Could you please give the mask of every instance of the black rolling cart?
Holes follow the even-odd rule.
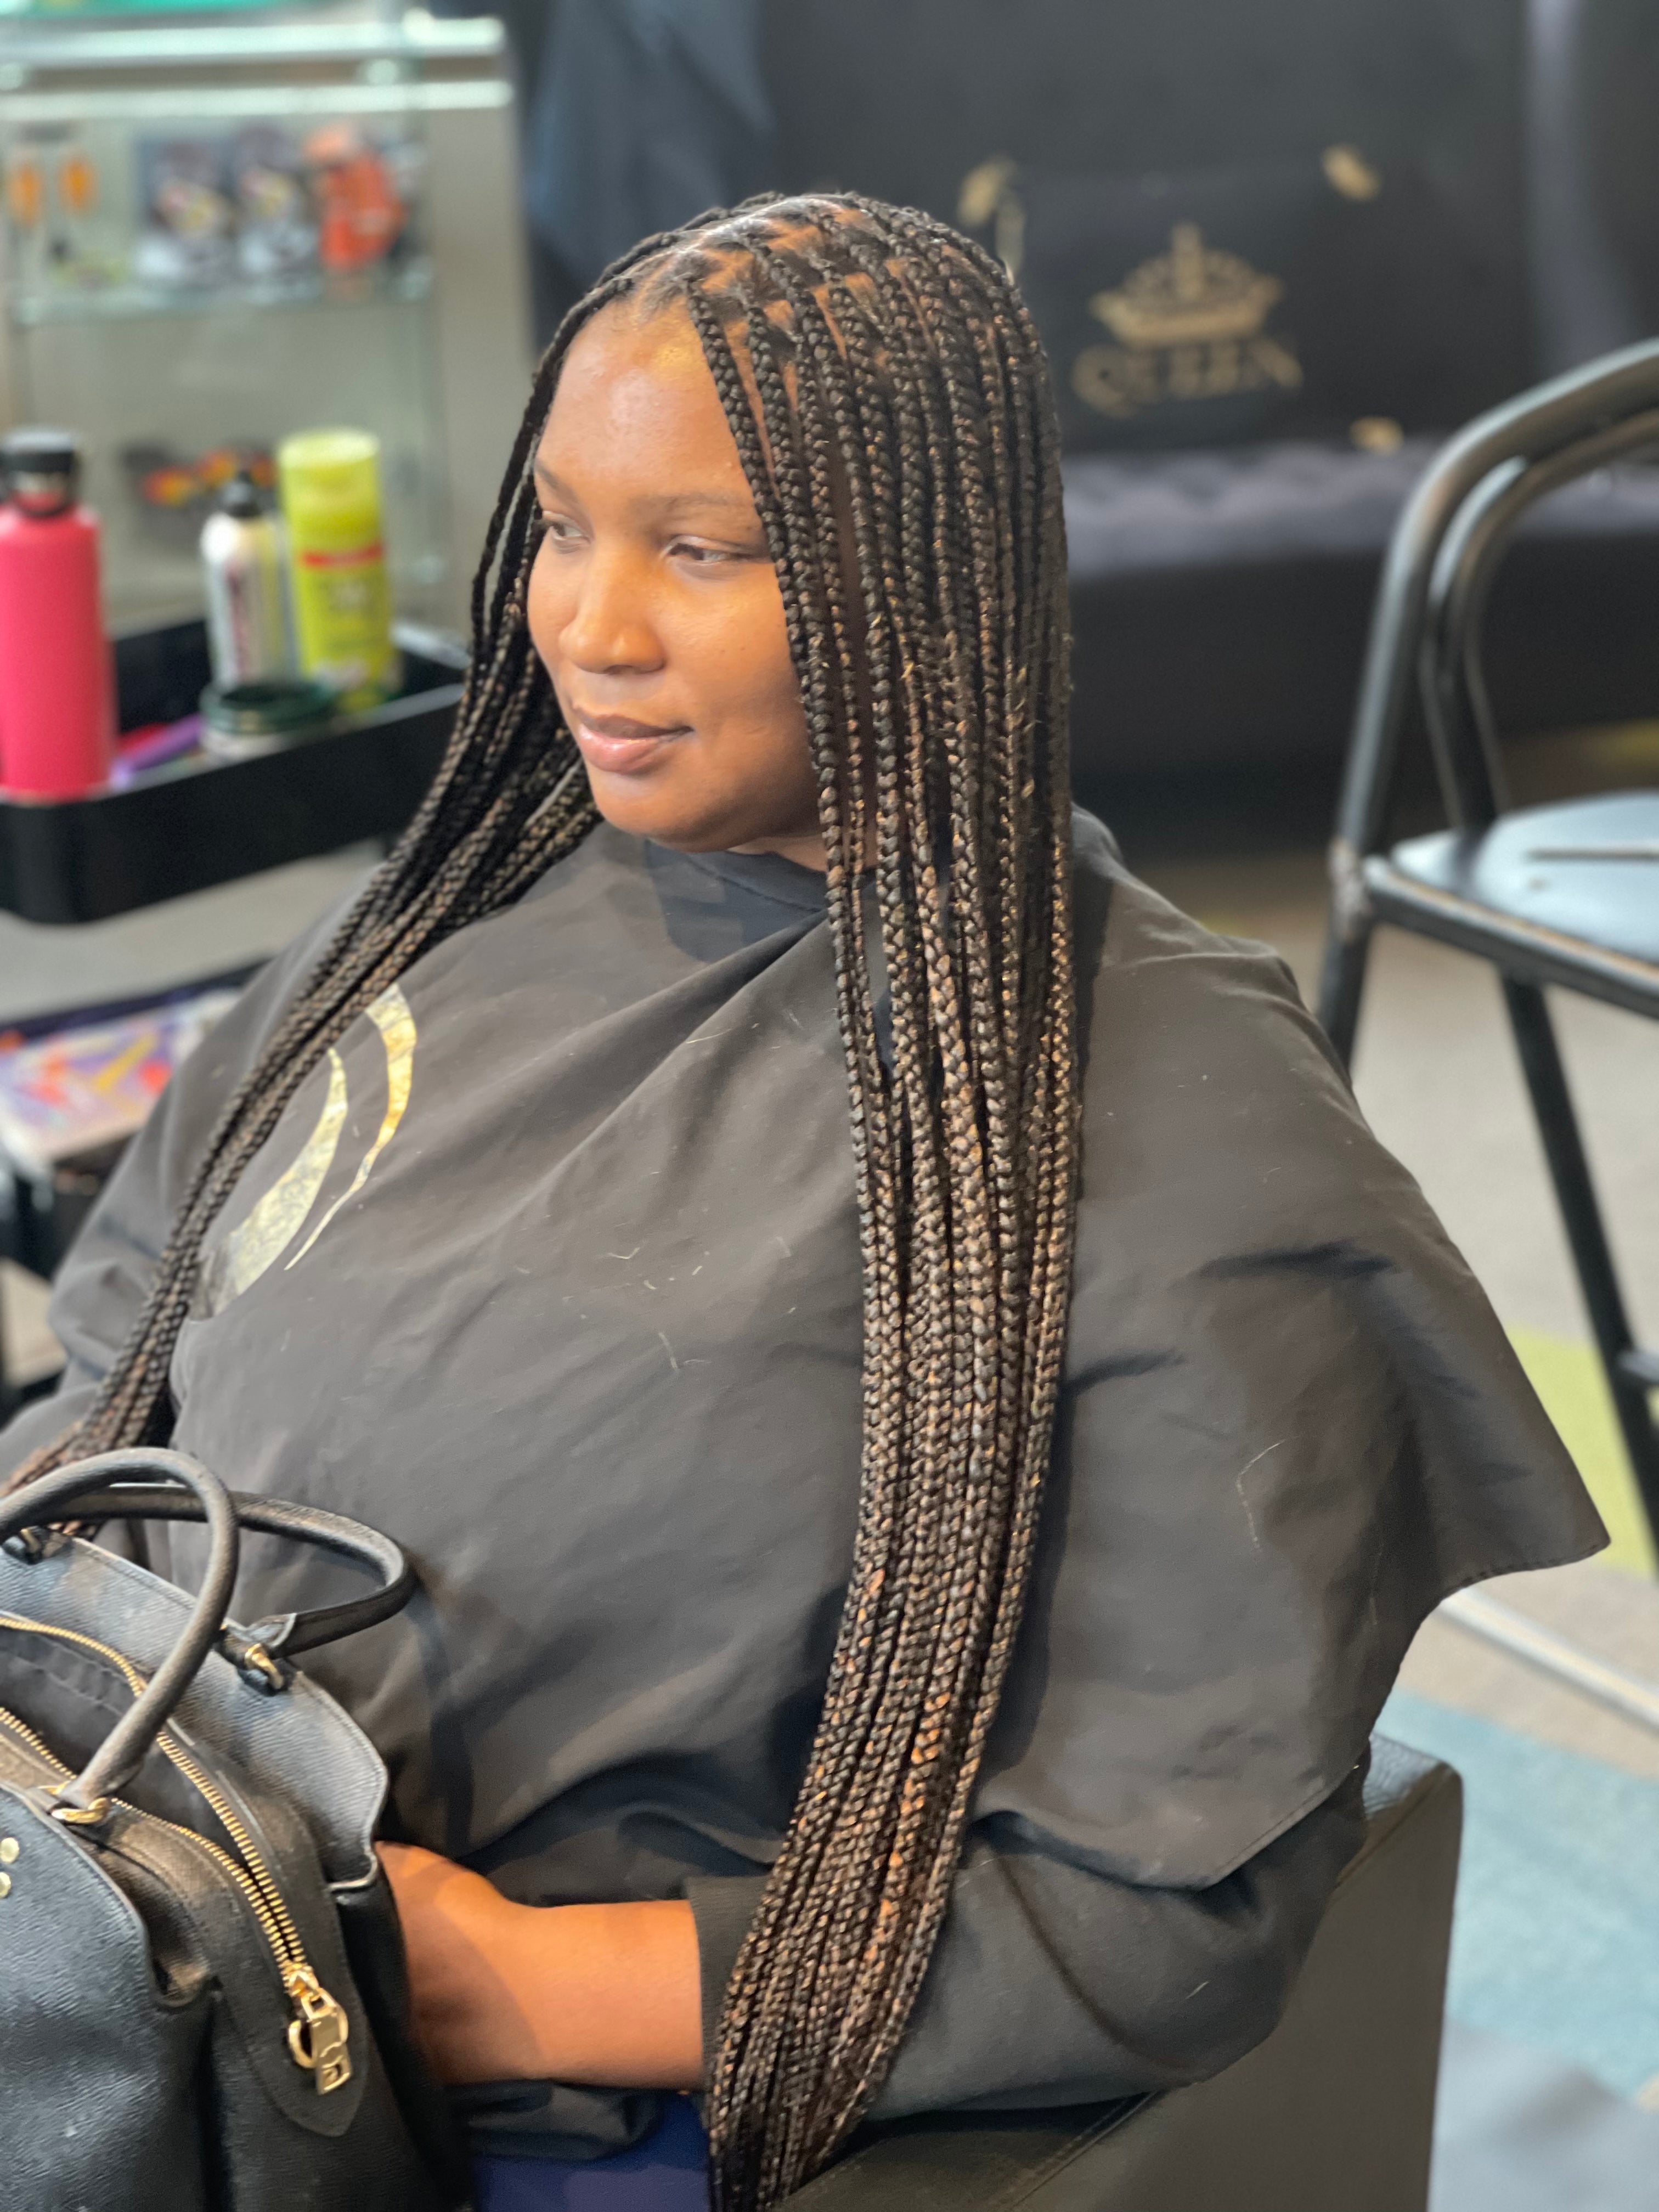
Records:
[[[137,775],[129,782],[66,801],[0,799],[0,909],[36,924],[70,926],[97,921],[400,830],[417,807],[443,751],[460,696],[467,656],[459,641],[443,633],[399,626],[404,681],[399,696],[368,712],[339,717],[296,742],[233,759],[199,750]],[[0,1156],[0,1255],[43,1277],[52,1273],[110,1163],[98,1159],[46,1176]],[[115,643],[119,725],[125,731],[180,719],[194,711],[209,674],[204,625],[195,620],[137,632]],[[219,970],[143,999],[52,1009],[11,1026],[27,1037],[105,1021],[244,978],[248,970]],[[3,1335],[0,1335],[0,1419],[20,1395],[6,1376]]]

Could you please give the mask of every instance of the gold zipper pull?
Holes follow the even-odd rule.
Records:
[[[346,2048],[349,2032],[349,2018],[342,2007],[324,1990],[308,1965],[295,1962],[283,1972],[283,1984],[297,2015],[288,2029],[288,2045],[294,2062],[302,2069],[313,2073],[318,2094],[325,2094],[346,2083],[351,2078],[351,2062]]]

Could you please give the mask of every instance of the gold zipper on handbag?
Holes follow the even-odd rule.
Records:
[[[287,2032],[287,2047],[295,2064],[312,2074],[318,2094],[326,2094],[349,2081],[352,2069],[347,2045],[349,2022],[344,2010],[321,1984],[307,1959],[290,1913],[248,1828],[213,1780],[164,1727],[156,1738],[157,1747],[201,1796],[235,1847],[235,1856],[201,1833],[117,1799],[112,1802],[176,1833],[208,1852],[230,1877],[256,1917],[295,2015]],[[121,1653],[88,1636],[0,1611],[0,1627],[33,1633],[95,1653],[119,1672],[136,1698],[146,1687],[143,1675]],[[54,1771],[68,1780],[74,1773],[31,1728],[9,1710],[0,1705],[0,1725],[23,1741]],[[73,1824],[78,1816],[66,1807],[59,1816]]]

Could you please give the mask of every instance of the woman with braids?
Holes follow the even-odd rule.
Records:
[[[317,1660],[392,1766],[388,1843],[425,2040],[476,2132],[481,2205],[583,2205],[701,2203],[705,2152],[720,2208],[775,2206],[873,2117],[1099,2100],[1220,2069],[1268,2032],[1361,1826],[1367,1737],[1411,1634],[1443,1594],[1480,1576],[1583,1555],[1601,1530],[1480,1293],[1405,1174],[1374,1144],[1281,965],[1261,949],[1206,934],[1139,884],[1067,793],[1065,567],[1054,420],[1039,343],[1002,270],[932,218],[847,197],[761,202],[644,244],[574,310],[540,368],[475,590],[473,665],[451,747],[416,821],[347,909],[271,965],[172,1085],[64,1270],[54,1310],[69,1375],[5,1439],[18,1468],[167,1434],[238,1486],[322,1503],[387,1528],[418,1560],[424,1589],[407,1616]],[[316,1601],[325,1568],[249,1548],[240,1618]],[[188,1579],[193,1555],[179,1533],[155,1562]]]

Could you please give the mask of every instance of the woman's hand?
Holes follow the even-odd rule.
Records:
[[[701,2002],[697,1940],[690,1905],[672,1901],[538,1908],[513,1904],[481,1876],[422,1848],[387,1844],[379,1850],[404,1924],[416,2028],[435,2072],[447,2083],[535,2078],[634,2088],[690,2089],[702,2081]]]

